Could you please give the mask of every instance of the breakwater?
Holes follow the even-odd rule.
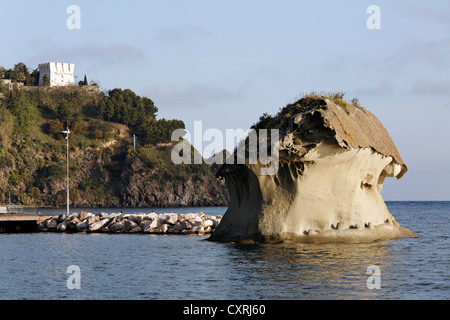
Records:
[[[206,215],[202,212],[198,213],[186,213],[182,214],[172,213],[165,213],[161,214],[153,213],[136,213],[132,214],[116,213],[105,213],[95,214],[88,212],[82,211],[78,213],[56,215],[52,217],[40,222],[37,227],[37,232],[67,232],[72,233],[76,232],[95,233],[131,233],[164,234],[203,235],[212,233],[219,224],[221,220],[222,216],[218,215],[216,216]]]

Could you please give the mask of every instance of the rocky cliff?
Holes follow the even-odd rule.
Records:
[[[261,175],[261,168],[266,167],[259,161],[252,165],[247,152],[245,164],[224,164],[216,174],[225,179],[231,198],[231,203],[219,226],[209,239],[215,241],[246,241],[269,242],[291,241],[296,242],[359,242],[415,236],[411,231],[399,225],[389,212],[381,196],[381,191],[385,177],[401,177],[408,171],[392,140],[380,121],[371,113],[358,105],[351,105],[340,98],[308,96],[284,108],[274,117],[264,115],[254,129],[279,129],[279,167],[277,173],[270,175]],[[237,162],[236,151],[233,156]]]
[[[224,186],[215,178],[210,166],[205,164],[192,166],[173,164],[170,159],[171,146],[147,146],[134,150],[129,146],[133,143],[128,139],[120,140],[116,139],[101,143],[97,146],[78,147],[72,146],[70,152],[70,195],[71,207],[168,207],[191,206],[223,206],[228,204],[228,197]],[[50,150],[40,147],[40,141],[15,136],[8,154],[0,163],[0,179],[1,185],[0,202],[6,202],[10,191],[14,203],[33,206],[56,207],[65,206],[66,166],[64,150]],[[65,141],[59,142],[63,148]]]

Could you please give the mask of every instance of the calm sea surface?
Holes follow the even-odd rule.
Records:
[[[31,234],[0,234],[0,299],[245,299],[450,299],[450,273],[449,236],[450,202],[387,202],[389,209],[399,223],[417,234],[418,238],[376,242],[371,244],[310,244],[246,245],[212,243],[204,241],[205,237],[172,235],[82,234],[37,233]],[[143,212],[202,212],[213,215],[223,214],[227,208],[151,209],[124,209],[124,213]],[[380,289],[369,289],[367,268],[373,265],[380,267]],[[80,289],[69,289],[67,284],[75,284],[71,277],[77,274],[67,273],[67,268],[74,265],[79,267]],[[117,212],[121,210],[93,210],[89,212]],[[40,210],[46,213],[52,210]]]

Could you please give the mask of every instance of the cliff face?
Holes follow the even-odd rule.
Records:
[[[167,207],[190,206],[227,206],[228,198],[225,186],[218,182],[209,166],[205,164],[191,168],[187,166],[176,166],[170,162],[170,147],[149,147],[136,150],[129,149],[129,141],[115,142],[106,147],[73,148],[70,152],[70,195],[71,207]],[[2,184],[0,202],[7,202],[7,191],[11,191],[13,202],[35,206],[65,206],[66,169],[65,154],[41,151],[33,147],[33,143],[26,143],[19,138],[20,143],[20,152],[15,151],[14,144],[10,152],[13,156],[0,170],[0,180]],[[149,154],[153,156],[152,162],[145,157]]]
[[[143,170],[144,163],[134,162],[130,170],[123,171],[120,178],[123,183],[122,192],[120,197],[121,201],[125,206],[134,207],[177,207],[181,206],[185,207],[208,206],[226,206],[228,203],[228,194],[224,185],[217,181],[209,166],[205,164],[202,168],[195,168],[196,172],[192,172],[192,169],[187,166],[183,168],[177,168],[173,163],[168,163],[171,173],[169,176],[167,171],[161,172],[159,168]]]
[[[408,171],[392,140],[379,120],[371,112],[339,100],[337,105],[332,99],[326,99],[306,97],[294,104],[286,106],[275,118],[267,117],[258,124],[260,128],[279,129],[279,169],[275,175],[261,175],[262,162],[252,164],[247,157],[245,164],[223,164],[217,175],[225,178],[231,197],[231,203],[219,226],[209,239],[217,241],[249,241],[272,242],[286,241],[303,242],[358,242],[414,236],[412,232],[400,226],[389,212],[380,194],[385,177],[400,177]]]

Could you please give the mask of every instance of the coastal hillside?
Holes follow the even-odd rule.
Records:
[[[10,195],[12,203],[33,206],[59,207],[66,204],[66,138],[60,131],[70,127],[70,199],[72,207],[128,207],[207,206],[226,205],[228,197],[226,189],[214,176],[213,168],[205,163],[201,165],[174,165],[170,157],[173,144],[170,140],[172,131],[184,127],[183,121],[176,119],[157,119],[158,109],[150,98],[137,96],[132,90],[115,89],[100,93],[97,86],[40,87],[32,86],[9,90],[0,82],[0,203],[8,202]],[[138,137],[133,148],[133,134]]]

